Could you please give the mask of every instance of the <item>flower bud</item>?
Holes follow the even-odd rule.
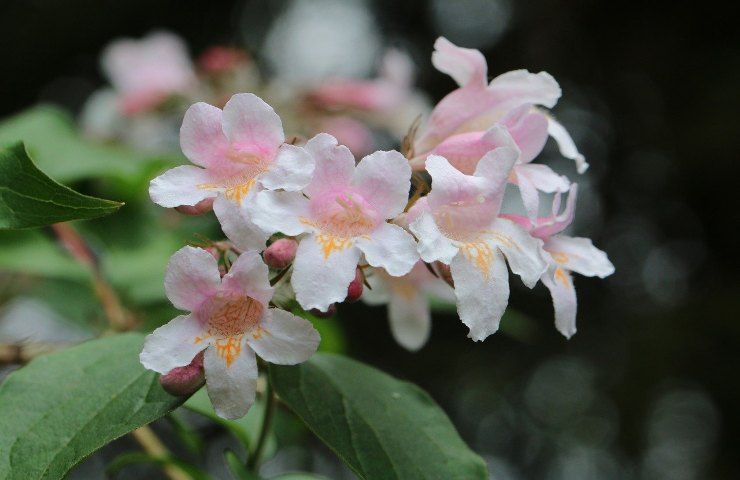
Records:
[[[356,271],[355,277],[349,285],[347,293],[346,301],[350,303],[355,302],[360,299],[363,292],[364,286],[364,275],[362,270],[358,267]]]
[[[450,270],[450,266],[439,261],[435,261],[432,265],[432,267],[439,277],[452,287],[454,288],[454,282]]]
[[[197,216],[211,211],[212,209],[215,198],[207,198],[194,205],[182,205],[174,208],[179,212],[183,214]]]
[[[263,251],[263,259],[268,266],[275,269],[282,270],[292,263],[295,256],[298,245],[297,241],[291,238],[281,238],[274,242]]]
[[[191,395],[201,388],[205,382],[203,363],[203,353],[202,351],[197,354],[189,365],[175,368],[166,374],[160,376],[159,381],[165,391],[175,396],[187,396]]]
[[[337,310],[336,304],[332,304],[328,307],[327,311],[323,312],[315,308],[310,310],[309,313],[310,313],[315,316],[321,318],[329,318],[335,315]]]

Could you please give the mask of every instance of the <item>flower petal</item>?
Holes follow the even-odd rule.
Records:
[[[577,300],[574,285],[570,273],[562,268],[550,268],[542,277],[542,282],[550,291],[554,307],[555,317],[555,323],[557,330],[567,338],[571,338],[576,332],[576,320]]]
[[[269,269],[257,251],[252,250],[243,252],[231,266],[227,274],[223,276],[222,283],[224,288],[239,294],[246,295],[256,300],[266,306],[274,294],[274,288],[270,286],[269,277]]]
[[[216,347],[212,346],[206,349],[204,357],[204,367],[207,391],[216,412],[220,417],[228,419],[235,419],[243,417],[248,411],[254,402],[258,375],[258,370],[254,351],[242,340],[240,351],[229,365],[220,355]]]
[[[491,234],[488,238],[490,242],[498,247],[505,255],[512,272],[520,276],[526,286],[532,289],[546,269],[547,265],[542,248],[542,241],[533,237],[524,229],[513,221],[503,218],[497,218],[490,227]]]
[[[250,93],[240,93],[231,97],[224,107],[223,114],[223,131],[236,150],[248,152],[272,160],[284,140],[284,136],[282,122],[271,106],[255,95]]]
[[[470,331],[468,336],[476,341],[481,341],[498,330],[501,318],[507,306],[509,294],[508,271],[503,255],[497,250],[493,248],[493,257],[486,272],[480,269],[477,263],[472,263],[463,252],[454,257],[450,265],[451,272],[455,286],[458,313],[463,323],[469,327]]]
[[[185,246],[173,254],[168,263],[164,284],[167,296],[176,308],[181,310],[196,311],[201,304],[209,297],[217,292],[220,287],[221,281],[216,259],[208,252],[200,248]]]
[[[269,170],[259,177],[260,181],[264,187],[270,190],[283,189],[289,191],[297,191],[307,186],[311,179],[312,174],[314,170],[314,158],[303,148],[288,144],[283,144],[280,148],[274,160],[270,165]]]
[[[194,314],[178,316],[157,329],[146,337],[143,349],[140,355],[140,361],[144,367],[162,374],[166,374],[175,368],[188,365],[198,353],[206,347],[208,343],[196,342],[196,338],[202,333],[203,327]]]
[[[371,233],[370,238],[358,238],[356,242],[357,247],[364,253],[367,261],[371,266],[384,268],[389,274],[396,277],[404,275],[410,271],[419,259],[414,238],[402,228],[394,224],[384,222]]]
[[[354,172],[355,164],[354,156],[346,146],[340,145],[334,137],[325,133],[320,133],[308,141],[304,147],[312,156],[316,165],[311,182],[303,191],[310,197],[315,196],[327,191],[341,190],[350,184]]]
[[[228,161],[225,156],[229,148],[229,142],[223,132],[222,125],[222,110],[216,107],[203,102],[198,102],[189,107],[185,114],[180,131],[180,143],[182,151],[190,161],[197,165],[216,169]]]
[[[562,93],[557,81],[547,72],[532,73],[522,69],[507,72],[496,77],[489,83],[489,89],[496,92],[497,96],[506,99],[501,103],[507,107],[503,109],[507,112],[516,107],[523,104],[541,105],[551,109],[556,104]]]
[[[554,139],[558,145],[559,150],[562,156],[575,161],[578,173],[583,173],[588,169],[589,165],[585,160],[584,156],[580,154],[572,138],[563,125],[556,121],[553,117],[548,115],[548,134]]]
[[[586,238],[558,235],[549,238],[545,244],[545,248],[553,257],[557,262],[567,269],[586,276],[597,276],[601,278],[611,275],[614,271],[614,267],[608,259],[606,253],[595,247],[590,239]]]
[[[286,235],[295,236],[311,230],[310,226],[307,222],[311,217],[309,206],[309,200],[299,192],[288,192],[264,191],[257,194],[252,201],[247,204],[247,211],[254,223],[268,233],[282,232]]]
[[[416,351],[425,345],[429,338],[431,330],[431,315],[428,300],[420,292],[415,291],[408,297],[397,295],[392,296],[388,305],[388,315],[391,332],[395,340],[403,347],[411,351]]]
[[[264,249],[268,238],[269,234],[255,224],[249,216],[246,206],[255,197],[254,192],[250,192],[249,196],[240,206],[221,195],[214,201],[213,209],[223,231],[236,247],[242,250],[256,250],[260,251]]]
[[[261,358],[269,362],[282,365],[294,365],[308,360],[316,351],[321,339],[319,333],[313,326],[311,322],[286,311],[274,308],[270,308],[263,319],[260,331],[254,335],[247,334],[247,342]]]
[[[343,301],[346,297],[348,286],[355,276],[355,271],[361,254],[360,250],[350,243],[337,248],[331,248],[331,244],[323,244],[319,241],[332,242],[332,240],[314,235],[306,236],[300,243],[295,257],[291,283],[296,293],[296,299],[303,308],[307,310],[315,308],[325,312],[332,303]]]
[[[390,219],[402,213],[408,200],[410,185],[411,169],[407,159],[400,153],[396,151],[378,151],[363,158],[355,169],[352,180],[353,187],[375,210],[384,219]]]
[[[551,216],[537,219],[535,224],[529,233],[539,238],[546,239],[553,235],[561,232],[569,226],[574,218],[575,204],[577,196],[578,187],[575,183],[571,184],[565,209],[562,213],[558,214],[560,202],[560,193],[557,193],[553,201],[553,212]]]
[[[455,80],[458,85],[462,87],[468,84],[479,84],[485,86],[487,82],[487,64],[485,58],[479,50],[463,48],[457,46],[443,37],[439,37],[435,42],[434,46],[435,50],[432,55],[432,63],[436,69],[451,76]]]
[[[458,252],[458,247],[455,246],[453,242],[444,236],[437,226],[431,213],[427,212],[422,214],[410,224],[409,228],[418,240],[417,249],[422,259],[426,262],[433,262],[438,260],[445,264],[449,264]]]
[[[505,126],[519,148],[521,152],[520,163],[527,163],[533,160],[543,149],[548,137],[548,121],[544,114],[537,110],[533,109],[529,103],[512,110],[501,120],[501,124]]]
[[[190,165],[184,165],[170,169],[150,182],[149,193],[153,202],[167,208],[171,208],[183,205],[194,205],[207,198],[217,197],[218,192],[213,189],[202,187],[213,183],[213,179],[205,169]]]

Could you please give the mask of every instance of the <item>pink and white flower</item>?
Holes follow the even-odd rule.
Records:
[[[508,302],[509,291],[507,261],[512,271],[520,276],[525,284],[532,289],[548,266],[541,248],[542,241],[534,238],[513,221],[498,217],[507,181],[520,153],[510,136],[507,144],[488,152],[478,163],[473,175],[466,175],[456,169],[443,157],[432,155],[426,160],[426,168],[432,178],[432,190],[428,195],[417,202],[409,212],[410,228],[419,241],[418,248],[422,259],[427,262],[439,261],[450,266],[460,318],[470,329],[469,336],[477,342],[496,332]],[[507,134],[503,127],[497,127],[504,138]]]
[[[312,180],[301,192],[261,191],[248,208],[254,223],[268,233],[281,232],[290,236],[306,235],[301,239],[293,266],[291,281],[297,300],[304,309],[327,310],[331,304],[346,299],[348,285],[355,277],[355,269],[363,254],[368,264],[383,268],[392,276],[400,276],[409,272],[418,259],[415,242],[412,236],[402,228],[386,221],[402,213],[408,198],[411,170],[406,159],[397,151],[379,151],[365,157],[355,166],[355,160],[349,149],[338,144],[335,138],[327,134],[319,134],[307,142],[304,148],[314,157],[315,169]]]
[[[185,114],[180,133],[181,148],[186,157],[195,164],[176,167],[153,180],[150,186],[150,196],[155,203],[165,207],[175,207],[183,205],[194,205],[207,198],[215,198],[213,208],[225,232],[242,249],[263,248],[267,235],[251,223],[243,207],[255,193],[263,188],[298,191],[309,182],[314,167],[312,159],[302,148],[286,144],[281,119],[270,106],[252,93],[235,94],[226,104],[223,110],[202,102],[192,105]]]
[[[590,239],[563,235],[560,233],[567,228],[573,220],[577,193],[577,184],[572,184],[564,212],[558,214],[560,206],[560,194],[556,195],[553,202],[552,215],[543,218],[531,219],[523,216],[503,215],[525,228],[533,236],[544,241],[543,247],[548,264],[547,271],[543,273],[541,280],[551,293],[554,306],[556,327],[565,337],[569,338],[576,333],[576,321],[577,301],[571,271],[587,276],[607,277],[614,272],[614,267],[607,257],[606,253],[595,247]]]
[[[216,411],[221,417],[238,418],[246,414],[254,401],[258,372],[255,353],[268,362],[291,365],[306,361],[317,349],[321,337],[309,322],[283,310],[267,307],[274,293],[268,278],[268,269],[256,251],[249,251],[240,255],[222,279],[215,258],[205,250],[188,246],[181,249],[171,257],[164,282],[167,296],[176,308],[190,312],[179,316],[147,336],[140,359],[146,368],[165,374],[176,368],[188,365],[198,353],[204,350],[204,366],[207,390]]]
[[[394,277],[379,268],[366,278],[372,289],[366,289],[361,299],[371,305],[388,305],[388,318],[392,334],[396,341],[403,347],[411,351],[417,351],[425,345],[430,335],[431,329],[431,321],[430,298],[453,302],[454,298],[453,290],[443,281],[431,274],[423,262],[418,262],[409,273],[400,277]]]
[[[561,95],[560,87],[553,77],[544,71],[534,74],[524,70],[511,71],[498,76],[488,83],[486,60],[480,51],[458,47],[442,37],[436,40],[432,61],[437,70],[450,75],[460,86],[441,100],[433,110],[428,120],[418,134],[414,144],[414,156],[424,158],[447,139],[455,135],[474,132],[479,136],[498,122],[503,122],[513,110],[523,108],[517,115],[528,114],[532,106],[553,107]],[[547,114],[535,109],[541,116],[536,125],[538,131],[542,129],[542,120],[546,121],[546,131],[556,140],[563,155],[576,161],[578,171],[583,172],[588,166],[564,127]],[[533,150],[541,151],[540,136],[531,146]],[[519,145],[522,151],[529,151],[529,146]],[[529,118],[527,123],[534,122],[534,118]]]
[[[102,66],[117,95],[119,109],[123,114],[132,115],[155,107],[171,95],[186,93],[196,85],[196,75],[185,44],[178,36],[168,32],[154,32],[139,40],[131,39],[122,39],[114,41],[107,47],[102,56]]]

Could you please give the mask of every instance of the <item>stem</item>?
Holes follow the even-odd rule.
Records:
[[[168,458],[170,455],[169,451],[149,426],[145,425],[131,432],[132,437],[137,441],[145,452],[155,458],[160,459]],[[162,467],[164,472],[170,480],[192,480],[189,475],[173,465],[166,465]]]
[[[251,472],[256,473],[259,465],[259,461],[267,442],[267,438],[270,430],[276,404],[276,396],[273,390],[268,372],[265,393],[265,408],[261,428],[256,446],[249,456],[245,467]]]

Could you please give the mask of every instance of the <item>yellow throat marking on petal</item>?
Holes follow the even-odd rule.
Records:
[[[465,257],[481,271],[486,279],[490,276],[490,268],[494,260],[494,254],[492,248],[485,242],[479,241],[467,243],[461,246],[461,250]]]
[[[563,284],[563,286],[567,288],[571,288],[572,286],[571,282],[568,276],[562,268],[558,267],[554,272],[554,276],[556,280]]]
[[[219,339],[217,339],[214,343],[218,356],[224,360],[228,369],[241,353],[242,347],[241,342],[243,335],[238,335]]]
[[[325,261],[334,252],[345,250],[347,248],[352,245],[352,240],[348,238],[344,238],[322,233],[315,235],[315,240],[320,245]]]
[[[569,261],[569,257],[567,254],[560,252],[549,252],[554,261],[559,264],[565,264]]]
[[[233,202],[237,203],[241,203],[242,201],[248,194],[253,187],[255,183],[255,178],[253,177],[245,183],[240,183],[226,187],[224,194],[225,194],[226,198]]]

